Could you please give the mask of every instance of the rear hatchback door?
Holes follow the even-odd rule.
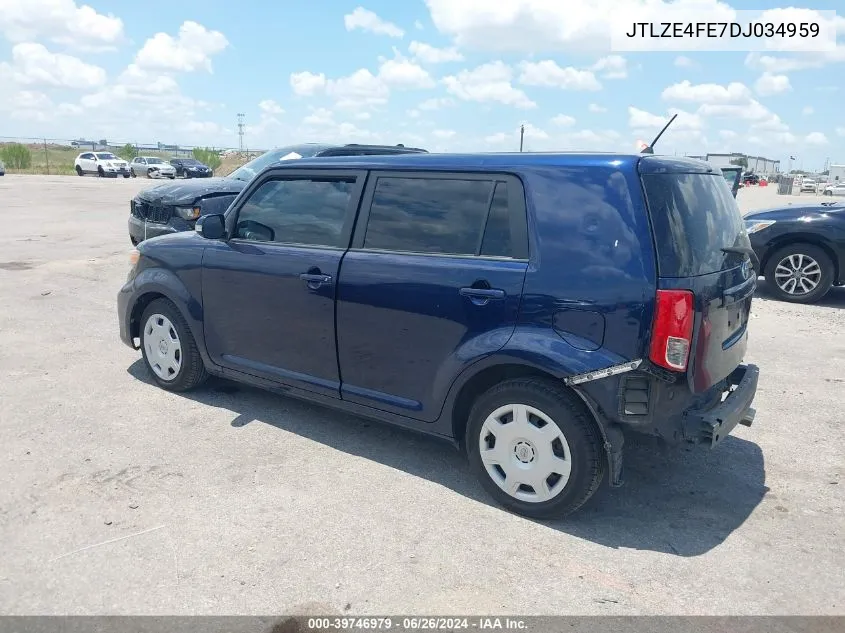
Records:
[[[639,169],[652,224],[658,267],[658,288],[670,290],[691,290],[695,296],[695,324],[687,373],[692,392],[702,392],[724,379],[742,362],[747,346],[747,326],[757,273],[753,269],[748,255],[738,252],[751,247],[738,206],[721,171],[699,161],[673,159],[662,157],[645,157],[640,162]]]

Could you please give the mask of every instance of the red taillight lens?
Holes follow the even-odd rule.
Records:
[[[685,371],[688,363],[694,320],[694,296],[692,292],[684,290],[657,290],[654,323],[650,351],[650,360],[661,367],[677,371]]]

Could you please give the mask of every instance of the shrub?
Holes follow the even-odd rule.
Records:
[[[209,148],[194,148],[192,151],[193,157],[213,170],[217,170],[221,166],[222,162],[218,151],[213,150]]]
[[[116,152],[119,157],[127,161],[127,162],[132,160],[138,156],[138,151],[136,147],[129,143],[127,143],[121,148]]]
[[[14,169],[30,169],[32,162],[32,151],[26,146],[19,143],[11,143],[4,146],[0,150],[0,156],[7,168]]]

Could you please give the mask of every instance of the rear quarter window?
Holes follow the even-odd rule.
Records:
[[[692,277],[717,272],[738,264],[737,254],[725,254],[722,247],[750,246],[739,209],[727,183],[721,174],[708,174],[665,173],[661,174],[646,174],[641,177],[651,218],[660,277]]]

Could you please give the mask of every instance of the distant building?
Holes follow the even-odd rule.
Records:
[[[841,182],[845,182],[845,165],[830,165],[829,168],[828,182],[834,183]]]
[[[769,176],[780,173],[780,160],[770,159],[763,157],[753,156],[740,153],[719,154],[713,153],[709,153],[703,159],[717,167],[727,167],[732,165],[734,161],[738,161],[744,159],[747,164],[747,170],[762,176]]]

